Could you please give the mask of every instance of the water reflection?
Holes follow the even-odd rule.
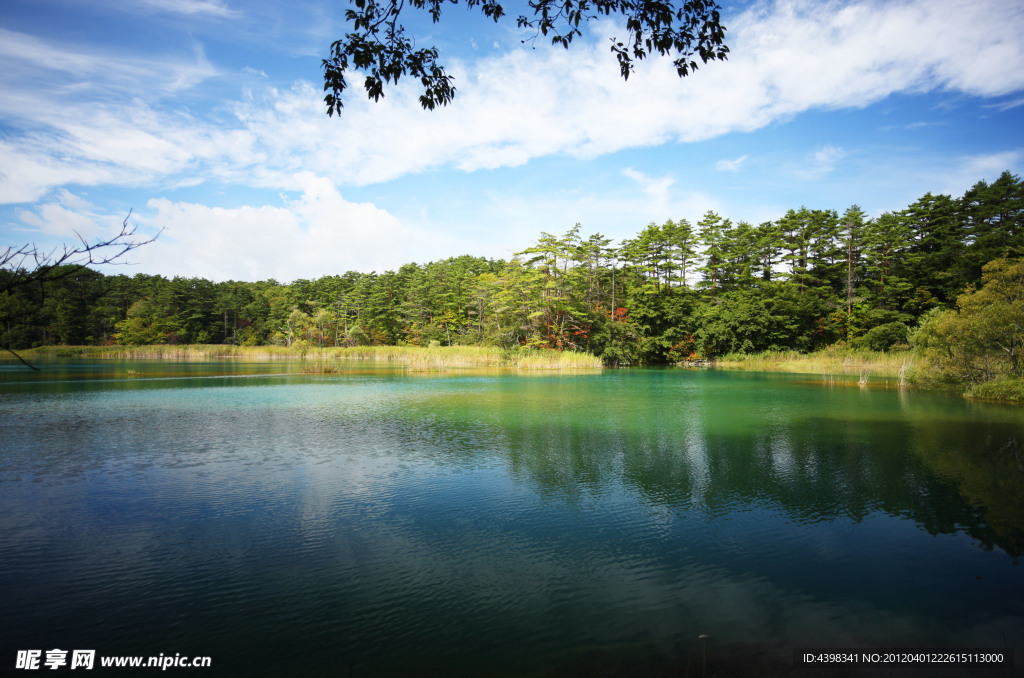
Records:
[[[931,534],[967,532],[984,546],[1020,556],[1024,521],[1024,467],[1021,443],[1024,427],[1019,410],[980,408],[981,417],[971,418],[978,405],[965,403],[951,416],[951,401],[923,393],[915,404],[905,391],[886,394],[887,400],[869,399],[866,408],[862,393],[846,390],[815,406],[819,392],[802,392],[799,399],[779,399],[777,390],[764,394],[728,395],[731,400],[708,406],[706,402],[722,394],[700,394],[678,410],[653,405],[658,391],[652,388],[639,395],[621,390],[615,397],[601,398],[608,389],[590,386],[583,391],[551,393],[552,402],[529,391],[476,393],[447,397],[445,407],[430,400],[428,417],[415,407],[398,414],[403,419],[420,421],[417,435],[454,456],[489,447],[507,459],[512,476],[532,483],[541,494],[573,500],[583,496],[600,496],[619,482],[633,488],[649,502],[721,516],[740,506],[762,505],[778,508],[793,522],[808,523],[847,518],[857,522],[877,511],[912,520]],[[890,402],[899,397],[900,411],[892,412]]]
[[[95,647],[108,654],[188,652],[213,656],[220,675],[319,675],[327,664],[355,674],[559,674],[610,665],[638,674],[695,669],[699,634],[710,634],[719,667],[744,657],[761,666],[788,666],[792,645],[1024,646],[1024,591],[1014,559],[1021,554],[1022,488],[1020,412],[920,394],[822,387],[783,378],[662,370],[614,372],[593,376],[481,374],[462,378],[368,371],[337,377],[251,374],[142,387],[17,385],[0,398],[0,580],[4,597],[5,647]]]

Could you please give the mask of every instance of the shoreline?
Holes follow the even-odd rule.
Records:
[[[29,362],[55,358],[76,358],[106,360],[154,359],[159,360],[197,360],[238,359],[298,361],[304,363],[303,371],[316,373],[336,371],[339,366],[350,361],[377,362],[404,366],[413,370],[440,370],[465,367],[490,367],[526,370],[562,370],[601,369],[601,359],[588,353],[529,349],[507,350],[496,347],[464,346],[440,347],[395,346],[335,347],[236,346],[232,345],[148,345],[144,346],[58,346],[38,347],[17,352]],[[2,362],[16,362],[15,358],[7,353]]]
[[[493,368],[529,371],[599,371],[605,368],[600,357],[581,352],[534,349],[506,349],[484,346],[365,346],[361,347],[247,346],[201,344],[193,345],[93,346],[47,346],[17,351],[28,363],[57,358],[75,358],[99,360],[219,360],[300,361],[304,373],[327,374],[339,372],[346,363],[367,362],[400,366],[412,371],[442,371],[465,368]],[[714,360],[676,363],[676,367],[786,373],[819,378],[827,383],[871,387],[879,386],[944,391],[957,396],[981,402],[1024,405],[1024,382],[1006,378],[975,385],[940,383],[928,372],[928,361],[908,349],[887,352],[830,347],[808,354],[791,351],[778,351],[755,354],[729,354]],[[0,364],[17,363],[17,359],[9,353],[0,353]]]

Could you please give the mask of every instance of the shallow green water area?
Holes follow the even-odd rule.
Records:
[[[95,649],[98,655],[210,655],[212,669],[171,672],[218,675],[790,675],[793,647],[1012,648],[1024,662],[1024,410],[921,392],[840,386],[809,376],[672,369],[609,370],[591,374],[489,372],[419,373],[357,364],[339,375],[303,375],[290,363],[66,362],[32,373],[10,364],[0,367],[0,660],[12,667],[17,649]]]

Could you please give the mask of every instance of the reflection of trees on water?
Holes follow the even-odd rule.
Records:
[[[902,422],[812,418],[774,429],[748,434],[669,432],[656,426],[626,433],[561,422],[538,425],[525,421],[504,431],[513,476],[534,483],[540,493],[569,500],[606,493],[616,481],[639,492],[647,501],[678,510],[700,510],[717,515],[747,504],[777,508],[798,522],[817,522],[848,518],[858,522],[875,511],[911,519],[933,535],[964,531],[986,548],[998,547],[1015,557],[1024,554],[1024,475],[1020,427],[988,422],[931,422],[925,427]]]
[[[487,450],[506,460],[514,480],[531,484],[541,495],[573,503],[623,490],[639,493],[648,503],[671,510],[702,511],[714,516],[751,505],[781,511],[794,522],[811,523],[848,519],[859,522],[876,511],[912,520],[932,535],[965,532],[987,549],[997,547],[1016,557],[1024,553],[1024,427],[1013,413],[987,409],[979,413],[964,411],[961,403],[924,397],[893,399],[891,394],[841,388],[826,405],[820,402],[827,393],[799,388],[793,401],[770,380],[752,389],[749,378],[723,398],[721,382],[688,387],[668,370],[583,382],[544,380],[489,384],[487,389],[429,398],[403,409],[405,449],[416,449],[473,465]]]
[[[932,426],[919,431],[912,449],[933,472],[951,480],[956,484],[963,501],[979,515],[982,524],[958,524],[955,528],[964,529],[988,548],[996,545],[1016,557],[1024,555],[1024,451],[1022,447],[1022,427],[1004,424],[958,422],[954,424]]]

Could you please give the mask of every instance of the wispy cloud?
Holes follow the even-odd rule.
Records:
[[[523,50],[450,66],[460,83],[460,94],[453,106],[427,114],[420,109],[413,85],[403,86],[376,105],[359,98],[358,85],[340,120],[325,117],[319,88],[302,82],[287,90],[265,87],[234,103],[234,118],[198,118],[165,112],[155,103],[135,97],[138,91],[186,89],[217,73],[200,52],[183,59],[117,55],[61,45],[7,30],[0,30],[0,52],[9,73],[21,69],[23,76],[0,79],[0,113],[30,129],[24,137],[7,139],[19,166],[9,164],[0,199],[25,200],[68,182],[104,183],[129,175],[142,182],[187,171],[192,179],[236,180],[269,187],[292,188],[295,172],[308,169],[341,185],[368,185],[446,165],[465,171],[519,166],[541,156],[562,154],[589,159],[629,148],[705,140],[730,132],[754,130],[810,109],[861,107],[899,91],[950,90],[991,97],[1024,89],[1024,5],[996,1],[822,3],[799,1],[760,5],[730,20],[733,51],[729,62],[710,64],[681,82],[667,59],[649,59],[626,84],[619,78],[605,38],[619,30],[609,21],[597,25],[595,39],[566,50]],[[52,92],[37,93],[35,82],[59,82],[78,90],[74,117],[52,107]],[[223,2],[159,2],[178,11],[228,12]],[[816,173],[828,171],[835,158],[816,158]],[[130,105],[107,103],[118,88]],[[98,82],[105,94],[97,100],[93,87]]]
[[[845,150],[839,147],[831,146],[823,146],[808,155],[803,162],[795,171],[796,175],[806,180],[818,179],[834,171],[837,165],[846,155]]]
[[[915,129],[919,129],[931,127],[947,126],[950,124],[947,122],[934,122],[918,121],[920,122],[911,123],[905,126],[904,129],[911,130]]]
[[[621,172],[626,176],[638,184],[643,192],[648,195],[653,204],[654,208],[662,207],[668,204],[671,198],[671,188],[676,182],[675,178],[670,176],[656,177],[650,177],[631,168],[626,168]]]
[[[70,45],[0,28],[0,60],[4,67],[0,75],[0,111],[5,117],[30,121],[44,125],[54,118],[71,119],[65,106],[73,102],[77,112],[103,101],[139,100],[140,95],[150,99],[177,94],[217,75],[219,71],[209,63],[200,45],[195,44],[191,55],[155,54],[127,56],[110,48],[87,45]]]
[[[743,164],[747,159],[749,155],[744,155],[732,160],[723,159],[716,162],[716,169],[720,171],[725,171],[734,172],[738,171]]]
[[[943,168],[941,175],[935,178],[938,191],[956,196],[960,194],[981,179],[990,181],[994,180],[1009,167],[1019,166],[1024,160],[1024,148],[1018,148],[1000,152],[964,157],[948,168]]]
[[[24,236],[22,242],[32,242],[44,252],[60,251],[61,245],[87,243],[110,239],[118,234],[127,215],[109,213],[80,195],[61,188],[51,200],[16,211],[21,224],[16,230],[19,236]],[[135,263],[134,260],[126,259],[120,263]],[[137,220],[132,218],[132,224],[137,226]],[[146,228],[139,231],[143,235]]]
[[[141,8],[166,13],[190,15],[207,15],[227,18],[238,16],[240,12],[231,9],[223,3],[216,0],[136,0],[135,6]]]
[[[1017,98],[1007,101],[989,105],[988,107],[998,111],[1003,112],[1024,106],[1024,97]]]
[[[55,201],[39,206],[36,211],[22,210],[20,215],[23,222],[41,234],[66,240],[74,240],[80,237],[89,241],[104,230],[99,222],[103,219],[93,204],[66,190],[60,190]]]

